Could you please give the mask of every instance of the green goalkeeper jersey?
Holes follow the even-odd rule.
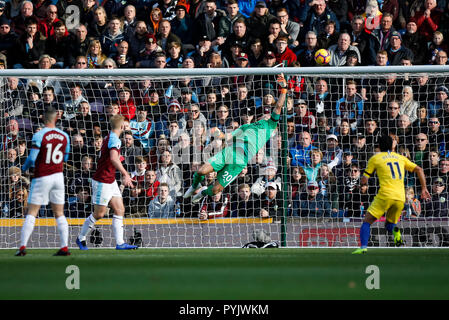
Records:
[[[280,115],[272,112],[270,119],[266,120],[261,120],[257,122],[240,126],[239,128],[232,132],[233,148],[238,149],[242,149],[247,157],[250,161],[262,147],[264,147],[267,142],[271,137],[273,132],[276,128],[280,117]]]

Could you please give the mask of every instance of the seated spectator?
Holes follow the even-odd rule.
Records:
[[[321,34],[318,35],[317,42],[318,47],[326,49],[338,44],[338,40],[340,35],[339,33],[335,31],[335,25],[336,25],[335,21],[329,20],[328,20],[325,25],[324,30]]]
[[[76,187],[76,200],[68,204],[68,211],[67,216],[71,218],[85,218],[89,216],[93,211],[91,197],[89,188],[81,186]]]
[[[439,112],[443,109],[443,102],[447,99],[449,98],[449,89],[445,86],[440,86],[435,89],[435,94],[434,99],[433,101],[429,101],[428,104],[429,116],[432,117],[437,116]]]
[[[266,186],[265,191],[257,202],[257,208],[260,208],[259,215],[262,218],[276,217],[282,214],[282,203],[280,197],[280,192],[278,192],[277,185],[273,182],[269,182]]]
[[[95,68],[101,68],[101,66],[104,61],[107,57],[104,53],[103,55],[101,44],[99,40],[92,40],[89,45],[87,52],[87,58],[88,68],[92,69]]]
[[[298,60],[301,66],[304,67],[309,67],[316,66],[316,62],[314,57],[317,50],[321,49],[318,45],[317,39],[317,35],[315,31],[310,31],[306,33],[305,38],[305,45],[297,51]]]
[[[183,4],[178,4],[175,8],[175,18],[170,21],[171,27],[173,34],[177,36],[181,40],[184,45],[189,45],[193,47],[194,43],[193,39],[194,35],[192,34],[193,20],[188,14],[186,8]]]
[[[408,187],[405,192],[406,198],[403,213],[406,218],[416,218],[420,216],[421,214],[422,208],[420,200],[415,197],[415,192],[413,187]]]
[[[322,164],[323,154],[319,149],[312,149],[314,150],[310,150],[310,164],[307,164],[303,166],[300,166],[303,168],[308,181],[316,181],[316,180],[318,176],[319,168],[320,168]]]
[[[327,165],[329,169],[329,170],[333,170],[333,168],[341,164],[343,155],[343,151],[339,146],[339,144],[338,139],[336,135],[331,134],[326,136],[326,141],[327,143],[324,149],[322,163]]]
[[[22,1],[20,5],[20,12],[17,16],[13,17],[11,24],[11,28],[17,35],[21,36],[26,33],[27,26],[26,25],[26,20],[29,18],[33,18],[36,22],[36,27],[37,25],[37,19],[34,15],[34,7],[32,2],[30,1]]]
[[[140,146],[136,146],[134,142],[135,142],[133,134],[131,131],[125,131],[124,134],[124,145],[122,146],[121,153],[124,156],[125,160],[123,164],[129,173],[135,171],[135,168],[136,158],[144,155],[144,151],[143,150]]]
[[[98,6],[94,11],[94,19],[93,23],[89,24],[88,27],[88,37],[92,39],[99,40],[104,33],[107,29],[108,25],[107,23],[108,19],[107,14],[103,6]]]
[[[416,18],[411,18],[407,23],[406,27],[406,31],[402,38],[404,46],[410,49],[414,57],[413,62],[416,65],[428,64],[428,58],[426,57],[426,53],[422,48],[422,44],[426,42],[426,40],[422,34],[418,31],[418,27],[416,23]]]
[[[323,198],[331,203],[331,209],[333,214],[337,214],[339,210],[339,200],[337,179],[329,166],[324,164],[320,167],[317,180],[319,187],[319,191],[323,196]]]
[[[400,115],[405,114],[409,117],[410,122],[412,123],[416,121],[418,117],[417,112],[419,106],[418,102],[414,100],[413,88],[410,86],[404,86],[402,94],[402,98],[399,113]]]
[[[292,66],[294,62],[296,62],[297,58],[296,56],[290,48],[288,48],[288,37],[286,36],[280,35],[274,42],[274,47],[275,45],[274,51],[276,59],[276,63],[280,64],[284,62],[285,61],[287,61],[287,66]]]
[[[133,68],[134,66],[134,62],[132,58],[129,54],[129,44],[127,41],[123,40],[121,41],[120,41],[117,47],[117,52],[113,56],[112,58],[117,68]]]
[[[217,44],[219,45],[223,44],[226,39],[232,34],[232,27],[236,20],[241,19],[245,19],[243,15],[239,11],[239,6],[237,0],[229,0],[226,4],[226,15],[222,17],[219,21],[217,32],[216,37],[217,35]]]
[[[208,196],[204,198],[201,204],[200,212],[198,216],[200,220],[204,220],[217,218],[222,217],[226,217],[230,214],[230,210],[229,195],[225,195],[222,191],[212,196]]]
[[[49,38],[55,35],[55,23],[57,22],[64,22],[58,18],[58,10],[56,6],[52,4],[47,7],[47,10],[45,19],[40,20],[38,28],[39,32],[46,38]],[[67,30],[65,30],[64,35],[68,34]]]
[[[158,33],[156,35],[157,43],[159,47],[161,47],[164,52],[167,52],[168,46],[169,43],[174,42],[183,43],[183,41],[176,35],[171,31],[171,26],[170,21],[166,20],[162,20],[159,25]]]
[[[366,212],[366,210],[371,202],[372,198],[370,194],[368,185],[361,185],[359,186],[355,186],[353,192],[349,195],[348,200],[346,203],[345,211],[346,209],[345,217],[363,217]]]
[[[119,113],[125,117],[128,121],[130,121],[135,118],[136,112],[136,108],[135,104],[134,99],[132,96],[132,91],[127,87],[123,87],[119,92],[118,96],[118,100],[120,111]]]
[[[39,59],[44,53],[46,49],[45,46],[45,38],[38,30],[38,22],[34,17],[26,18],[25,25],[25,32],[18,38],[13,50],[14,53],[13,60],[14,61],[13,68],[23,68],[30,69],[38,67]]]
[[[130,56],[134,62],[138,61],[141,52],[145,50],[147,40],[147,36],[148,32],[146,23],[143,21],[137,21],[135,29],[133,34],[127,34],[126,41],[128,42],[129,46],[128,52]]]
[[[182,195],[181,189],[182,187],[182,172],[177,164],[173,163],[172,158],[172,152],[167,150],[162,152],[159,158],[159,163],[158,167],[156,171],[157,176],[157,180],[162,183],[164,182],[168,184],[170,190],[170,194],[173,199],[176,199],[177,197]]]
[[[8,59],[13,54],[11,51],[13,48],[17,40],[18,36],[11,28],[11,23],[10,19],[9,19],[3,15],[1,16],[0,17],[0,52],[5,55]],[[5,62],[5,68],[7,68],[8,67],[6,61]]]
[[[416,23],[419,31],[425,38],[427,41],[431,41],[433,33],[438,29],[438,25],[442,15],[442,11],[437,6],[437,0],[425,0],[424,6],[421,10],[416,12],[414,18],[416,19]]]
[[[78,188],[82,187],[87,191],[90,196],[91,192],[91,188],[90,184],[92,177],[94,173],[94,165],[95,163],[93,157],[90,155],[82,155],[81,161],[81,165],[80,170],[75,171],[73,178],[70,179],[68,183],[69,185],[69,191],[68,189],[70,195],[74,195],[80,192]]]
[[[135,156],[135,170],[131,172],[131,176],[132,180],[136,182],[136,185],[142,185],[144,184],[145,176],[147,165],[147,161],[145,157],[141,156],[137,156],[136,158]]]
[[[322,217],[330,217],[331,207],[330,202],[324,199],[322,194],[319,192],[320,190],[318,182],[314,181],[309,181],[307,185],[306,192],[301,193],[299,196],[300,201],[293,203],[298,206],[293,208],[293,215],[303,217],[311,217],[315,218]]]
[[[147,216],[148,206],[146,202],[146,195],[142,185],[138,183],[134,187],[130,188],[125,188],[123,192],[124,203],[125,209],[126,214],[131,217],[143,217]]]
[[[289,40],[289,45],[292,47],[296,47],[299,45],[299,41],[297,39],[300,32],[300,28],[301,28],[300,24],[291,20],[290,19],[289,15],[289,11],[287,8],[281,7],[276,10],[276,16],[280,22],[281,31],[286,34],[288,34]],[[294,16],[293,14],[292,17]]]
[[[238,185],[237,192],[232,195],[231,201],[232,213],[232,217],[252,217],[257,215],[256,198],[251,192],[249,184],[243,183]]]
[[[147,170],[145,173],[145,177],[143,187],[145,191],[146,199],[146,203],[149,204],[149,202],[155,198],[158,194],[158,189],[160,185],[160,182],[156,180],[157,175],[155,171],[153,170]]]
[[[136,117],[132,120],[130,122],[131,131],[133,134],[134,139],[138,141],[141,145],[145,152],[148,153],[150,149],[155,145],[155,123],[149,119],[148,120],[147,113],[148,115],[147,107],[143,105],[139,105],[137,108],[137,112]]]
[[[425,203],[423,212],[425,217],[447,217],[449,214],[448,195],[446,190],[447,186],[443,179],[438,177],[434,179],[432,183],[432,187],[431,200]]]
[[[361,176],[360,169],[361,167],[356,163],[352,163],[344,174],[343,178],[339,184],[339,192],[340,208],[345,209],[351,207],[352,195],[354,193],[359,192],[358,187],[360,184],[360,174]]]
[[[387,47],[388,59],[390,65],[401,65],[401,61],[403,58],[407,58],[414,59],[413,54],[411,50],[403,45],[402,42],[402,38],[401,34],[397,31],[395,31],[390,34],[389,46]]]
[[[8,199],[4,202],[2,210],[2,217],[7,218],[23,218],[27,211],[27,205],[28,191],[26,187],[22,186],[16,186],[18,187],[11,188],[8,193]]]
[[[337,126],[342,118],[350,120],[350,127],[354,130],[361,125],[364,107],[364,102],[361,96],[357,91],[357,83],[352,80],[348,80],[346,84],[345,91],[345,96],[339,99],[336,103],[336,109],[335,113]]]
[[[311,136],[309,132],[305,131],[298,134],[298,145],[294,148],[290,148],[289,152],[292,159],[290,164],[293,166],[300,166],[304,167],[312,162],[311,161],[310,154],[311,150],[316,149],[316,147],[312,145]]]
[[[121,20],[117,17],[112,17],[108,23],[108,27],[105,33],[101,36],[99,40],[100,40],[102,52],[105,56],[109,57],[113,57],[117,55],[118,46],[124,39],[124,35],[121,29]]]
[[[168,184],[163,182],[159,185],[158,190],[158,195],[154,199],[150,201],[148,208],[148,214],[149,218],[172,218],[176,217],[175,210],[175,201],[170,194]]]
[[[251,192],[257,196],[261,196],[265,192],[265,188],[269,182],[274,182],[280,192],[281,188],[282,180],[280,176],[277,176],[277,169],[276,165],[271,158],[267,163],[265,167],[261,168],[261,173],[260,171],[261,176],[257,178],[257,179],[251,187]]]

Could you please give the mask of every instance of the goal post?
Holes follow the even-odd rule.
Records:
[[[20,229],[26,213],[26,201],[32,179],[31,173],[20,170],[31,147],[31,138],[42,126],[41,115],[50,105],[59,111],[58,127],[69,133],[72,149],[65,167],[66,200],[65,211],[70,227],[70,246],[75,246],[75,239],[85,219],[92,211],[90,184],[103,139],[109,130],[108,118],[118,112],[127,119],[121,150],[122,162],[135,181],[136,189],[121,187],[125,208],[125,241],[135,241],[144,247],[241,247],[263,233],[283,247],[358,247],[359,226],[379,187],[377,178],[370,179],[368,189],[360,186],[360,177],[370,156],[376,153],[376,136],[390,133],[397,143],[396,151],[423,167],[432,200],[428,203],[420,200],[420,181],[412,174],[403,172],[407,197],[399,223],[408,247],[436,247],[449,245],[448,215],[449,155],[449,66],[389,66],[385,67],[361,67],[157,69],[99,69],[3,70],[0,74],[1,133],[0,248],[16,248],[20,239]],[[182,196],[191,184],[193,172],[233,142],[220,139],[213,133],[216,127],[229,136],[243,126],[263,119],[268,120],[279,96],[276,75],[284,73],[288,81],[288,98],[279,124],[264,146],[248,163],[239,176],[228,176],[230,183],[219,195],[206,197],[196,206]],[[56,226],[50,207],[42,207],[29,247],[58,247]],[[88,236],[88,246],[114,247],[110,212]],[[382,219],[373,225],[370,246],[388,247],[392,245],[391,235],[387,234]],[[217,173],[208,174],[202,185],[209,185],[217,179]]]

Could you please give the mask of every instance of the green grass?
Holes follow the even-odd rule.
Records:
[[[71,257],[53,257],[54,250],[42,250],[30,248],[26,257],[14,257],[15,250],[0,250],[0,299],[125,299],[204,300],[268,299],[272,300],[323,299],[447,299],[449,295],[449,249],[370,249],[367,255],[351,255],[352,249],[141,249],[134,251],[98,250],[80,251],[73,248]],[[80,271],[80,290],[67,290],[65,284],[68,276],[65,272],[68,265],[77,265]],[[369,274],[365,273],[368,265],[377,265],[380,271],[380,290],[368,290],[364,284]]]

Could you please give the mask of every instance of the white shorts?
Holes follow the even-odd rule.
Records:
[[[60,204],[64,205],[65,201],[65,193],[64,178],[63,173],[56,173],[51,175],[40,177],[32,179],[29,196],[28,197],[28,203],[36,205],[47,205],[49,202],[55,204]]]
[[[122,197],[119,187],[116,181],[110,184],[104,183],[99,182],[92,179],[92,204],[97,205],[107,206],[112,197]]]

